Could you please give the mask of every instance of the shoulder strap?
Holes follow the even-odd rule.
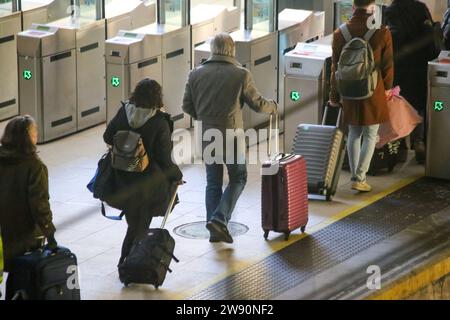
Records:
[[[101,201],[101,211],[103,216],[108,219],[117,221],[121,221],[125,214],[123,210],[119,216],[110,216],[106,215],[106,211],[105,208],[104,203],[105,202]]]
[[[368,43],[370,40],[377,30],[376,28],[372,28],[374,29],[369,29],[369,30],[364,36],[364,38]]]
[[[346,23],[343,23],[339,28],[346,42],[348,42],[352,40],[352,36],[350,32]]]

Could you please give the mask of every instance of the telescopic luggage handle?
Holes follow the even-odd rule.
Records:
[[[325,105],[324,112],[322,121],[322,125],[325,125],[326,120],[328,112],[330,107],[329,102]],[[343,105],[339,104],[339,107],[335,107],[339,109],[338,115],[336,123],[336,127],[339,127],[341,121],[342,113],[342,106]]]
[[[270,114],[269,125],[269,130],[268,151],[268,155],[269,159],[273,159],[272,148],[273,140],[275,140],[275,149],[276,148],[275,152],[275,156],[278,155],[279,151],[279,146],[278,137],[277,133],[279,132],[279,116],[277,111],[274,111],[276,112]],[[275,139],[273,137],[272,132],[274,128],[275,130]]]
[[[177,182],[175,182],[175,189],[171,198],[170,201],[168,208],[166,212],[160,228],[163,229],[165,225],[169,215],[171,212],[173,208],[177,195],[178,189],[180,184]],[[184,180],[183,183],[184,185]]]

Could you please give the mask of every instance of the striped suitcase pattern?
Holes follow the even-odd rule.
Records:
[[[297,128],[292,151],[294,154],[301,155],[306,159],[308,180],[308,188],[309,194],[315,194],[325,196],[328,201],[335,194],[340,173],[345,149],[345,139],[341,130],[334,126],[300,124]]]
[[[299,228],[304,232],[308,221],[308,193],[306,169],[306,162],[304,157],[297,155],[288,155],[270,162],[265,163],[263,167],[279,166],[276,175],[262,175],[262,225],[264,232],[264,236],[267,240],[270,231],[280,232],[285,234],[286,241],[292,231]]]

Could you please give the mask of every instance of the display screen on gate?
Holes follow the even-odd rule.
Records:
[[[435,101],[434,106],[434,110],[439,112],[443,110],[444,108],[444,103],[441,101]]]
[[[111,85],[114,87],[119,87],[120,85],[120,78],[116,76],[113,76],[111,79]]]
[[[290,95],[291,100],[295,102],[299,101],[301,98],[301,96],[299,92],[297,91],[292,91]]]
[[[32,77],[32,72],[29,70],[24,70],[23,73],[23,78],[26,80],[30,80]]]

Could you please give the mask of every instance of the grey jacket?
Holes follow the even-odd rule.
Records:
[[[265,99],[256,89],[254,80],[250,72],[239,64],[236,59],[225,56],[213,55],[211,58],[191,72],[187,81],[183,103],[183,111],[191,116],[195,119],[203,122],[203,127],[212,127],[220,129],[243,129],[243,116],[242,109],[245,103],[256,112],[271,113],[275,111],[277,107],[276,102]]]

